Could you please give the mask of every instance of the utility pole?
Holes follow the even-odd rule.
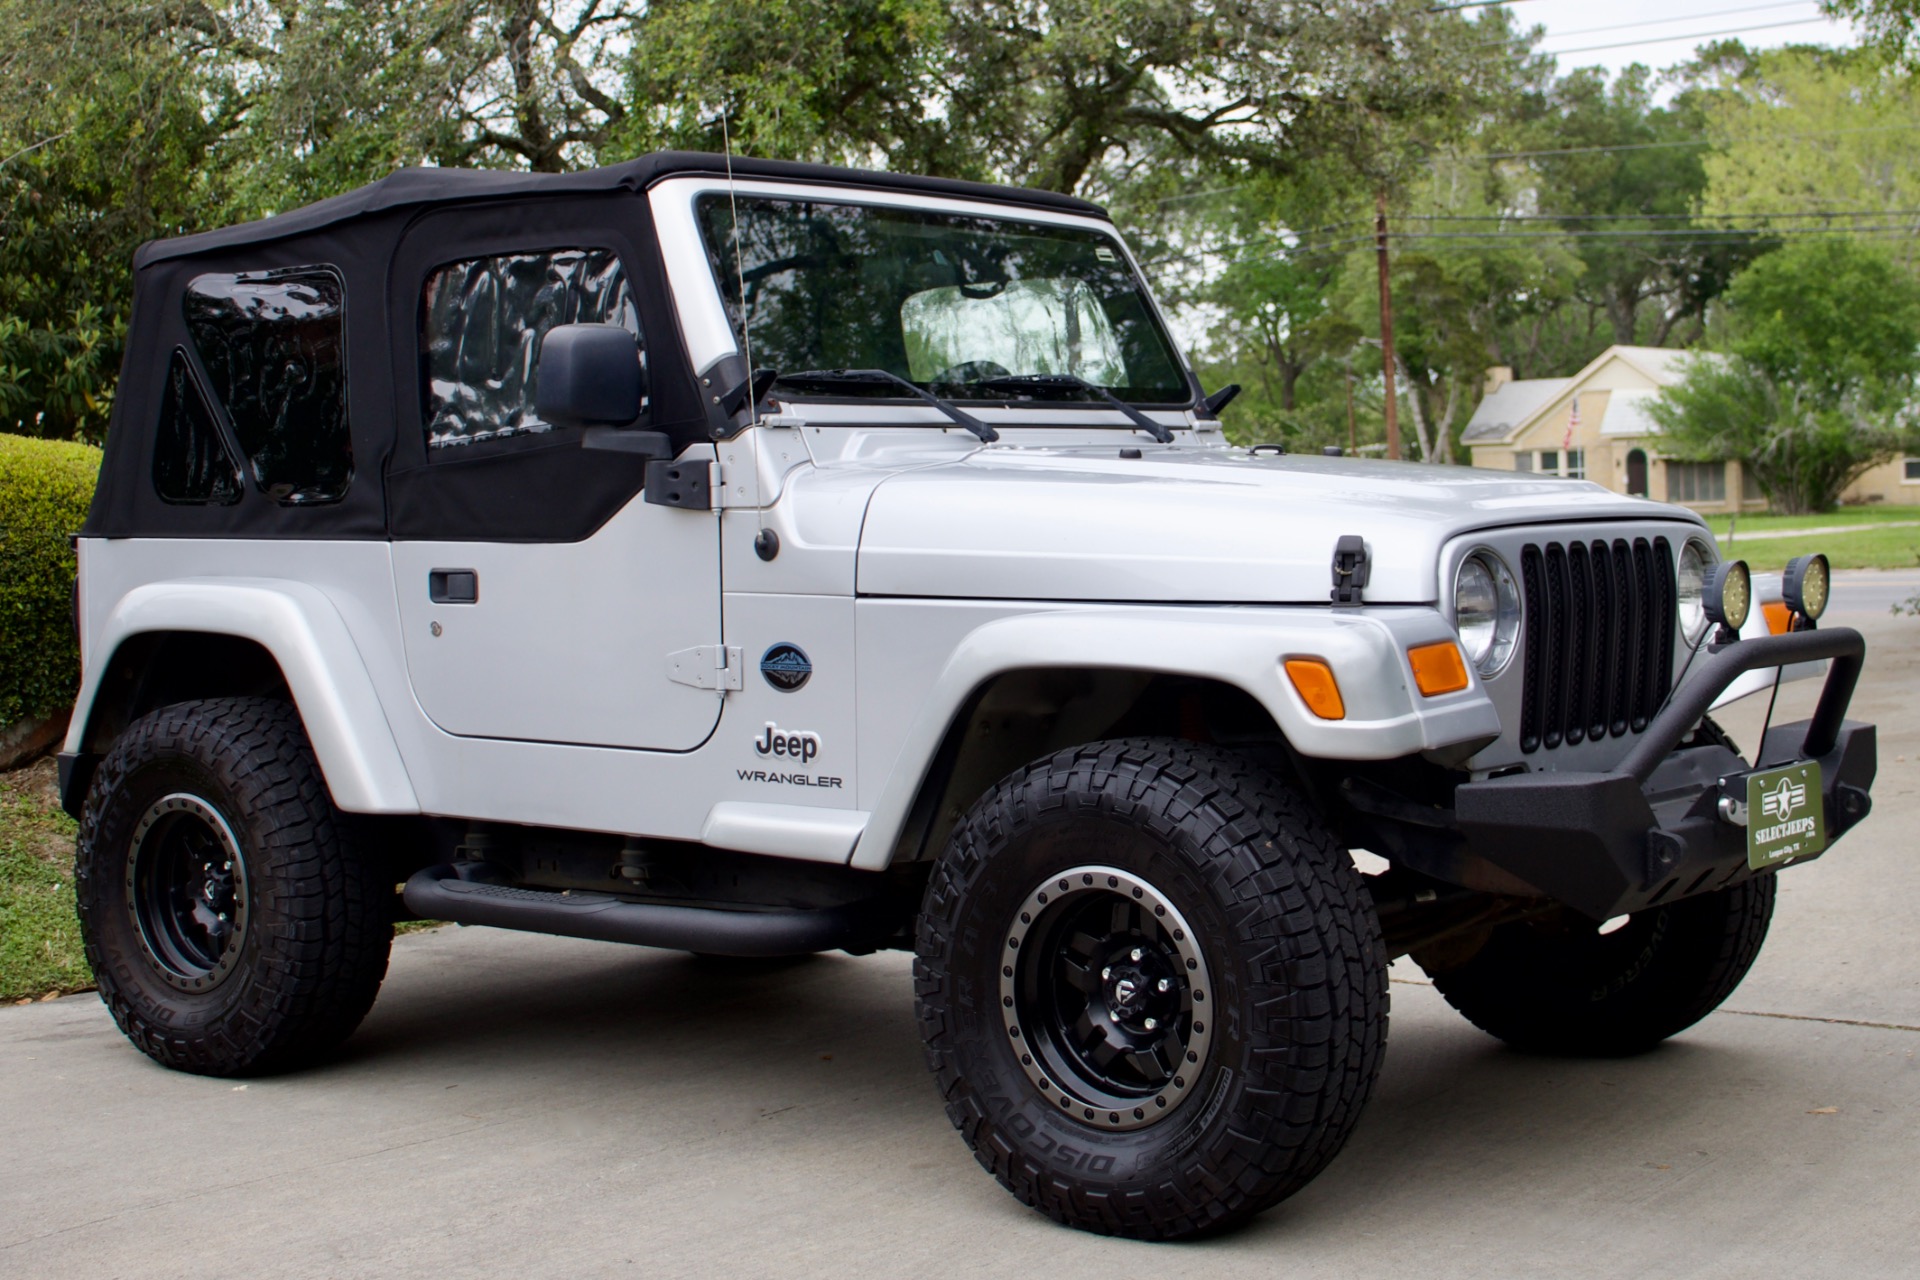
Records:
[[[1401,459],[1401,441],[1398,421],[1395,379],[1397,361],[1393,336],[1389,265],[1387,199],[1385,187],[1377,190],[1377,208],[1375,226],[1379,280],[1382,354],[1385,403],[1386,457],[1396,460]]]

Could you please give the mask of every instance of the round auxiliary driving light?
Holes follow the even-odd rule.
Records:
[[[1685,643],[1690,646],[1696,645],[1707,628],[1708,620],[1702,604],[1708,577],[1712,570],[1713,557],[1701,542],[1690,540],[1683,547],[1677,566],[1677,612]]]
[[[1722,562],[1708,577],[1702,601],[1704,612],[1709,620],[1728,631],[1736,633],[1743,627],[1750,613],[1752,598],[1750,569],[1743,560]]]
[[[1464,653],[1483,677],[1490,677],[1505,667],[1516,647],[1522,619],[1518,585],[1505,563],[1491,551],[1479,550],[1464,558],[1457,572],[1453,596],[1455,624]]]
[[[1824,612],[1830,599],[1830,565],[1826,556],[1817,553],[1794,558],[1788,563],[1783,578],[1783,599],[1789,609],[1811,620],[1817,620]]]

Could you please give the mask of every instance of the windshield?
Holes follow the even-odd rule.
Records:
[[[1008,376],[1072,375],[1135,404],[1187,404],[1193,395],[1170,343],[1127,260],[1111,238],[1095,230],[916,210],[754,196],[738,198],[740,264],[734,258],[734,213],[727,195],[704,196],[697,207],[707,252],[737,337],[748,319],[754,365],[789,372],[826,369],[882,369],[948,398],[1004,399],[1016,392],[984,384]],[[879,384],[867,394],[890,394]]]

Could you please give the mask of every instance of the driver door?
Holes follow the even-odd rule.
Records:
[[[448,211],[423,218],[401,243],[393,292],[418,316],[418,429],[424,438],[424,458],[390,471],[393,572],[410,680],[421,709],[443,731],[457,736],[672,751],[693,750],[711,734],[721,707],[716,691],[669,678],[670,655],[717,645],[721,637],[718,522],[712,513],[650,504],[644,500],[645,456],[597,449],[588,432],[544,424],[535,411],[538,348],[547,329],[587,321],[626,326],[644,346],[631,244],[618,232],[619,201],[541,202],[538,207]]]

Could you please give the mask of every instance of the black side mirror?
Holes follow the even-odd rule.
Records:
[[[538,357],[536,409],[543,420],[557,426],[630,425],[639,417],[646,382],[637,341],[631,333],[617,325],[580,323],[556,326],[545,334]]]

